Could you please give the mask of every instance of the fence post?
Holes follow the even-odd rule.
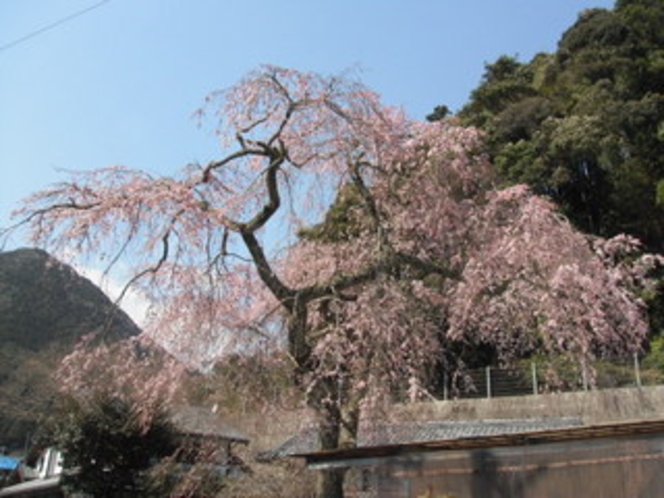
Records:
[[[635,352],[633,356],[634,362],[635,378],[637,387],[642,387],[640,371],[640,366],[638,356],[639,355]]]
[[[486,384],[487,398],[491,398],[492,397],[491,386],[491,367],[487,365],[486,370]]]
[[[534,395],[538,395],[538,388],[537,373],[537,369],[535,361],[531,362],[532,381],[533,393]]]
[[[586,363],[587,362],[583,361],[582,366],[582,377],[583,389],[584,391],[588,391],[588,385],[587,370]]]
[[[443,398],[446,402],[449,398],[448,379],[448,375],[446,370],[443,373]]]

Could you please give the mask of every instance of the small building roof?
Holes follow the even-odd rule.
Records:
[[[173,409],[171,419],[178,430],[185,434],[208,437],[214,437],[221,438],[237,442],[248,443],[249,438],[233,426],[222,420],[220,416],[211,409],[201,407],[185,406],[181,406]]]
[[[520,434],[582,426],[581,418],[570,417],[568,418],[541,419],[478,420],[468,421],[434,421],[379,424],[362,424],[358,432],[357,448],[371,448],[455,440],[462,439]],[[283,457],[308,455],[321,450],[317,428],[308,428],[289,439],[275,449],[262,453],[259,458],[266,461]]]

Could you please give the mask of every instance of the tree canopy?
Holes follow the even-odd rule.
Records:
[[[76,251],[134,264],[132,284],[140,286],[156,303],[148,332],[174,346],[209,341],[213,334],[225,333],[227,348],[271,341],[284,344],[310,405],[321,415],[320,438],[323,449],[352,443],[361,414],[383,395],[414,399],[425,395],[433,366],[460,373],[471,350],[483,344],[500,363],[537,353],[567,355],[581,361],[639,349],[649,332],[643,304],[634,292],[648,286],[648,275],[657,260],[640,256],[639,242],[629,237],[591,240],[573,229],[552,204],[522,185],[498,189],[480,131],[447,118],[419,123],[381,102],[377,94],[348,76],[327,76],[264,65],[234,86],[211,96],[201,115],[216,119],[223,157],[206,165],[192,165],[172,177],[155,177],[134,169],[115,167],[76,174],[69,180],[32,196],[18,214],[20,223],[30,226],[35,243],[69,253]],[[341,472],[327,472],[320,481],[320,496],[341,496]],[[491,74],[498,81],[520,70],[520,65],[507,60]]]
[[[664,6],[661,2],[646,0],[619,0],[613,10],[593,9],[582,12],[575,24],[564,33],[554,54],[539,54],[526,64],[505,55],[487,66],[484,78],[460,113],[464,123],[481,127],[486,132],[490,154],[502,178],[509,183],[527,183],[538,193],[551,197],[580,229],[603,236],[613,236],[624,232],[641,239],[651,250],[664,250],[664,102]]]

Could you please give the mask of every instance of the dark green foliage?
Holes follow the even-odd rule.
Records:
[[[121,339],[137,335],[140,331],[127,315],[115,306],[102,291],[87,279],[77,274],[73,268],[60,262],[42,250],[34,249],[21,249],[13,251],[0,253],[0,341],[14,343],[24,348],[35,351],[43,348],[52,343],[65,344],[71,348],[82,336],[95,332],[102,332],[110,339]]]
[[[152,485],[146,473],[155,463],[173,454],[176,448],[175,432],[165,410],[158,409],[150,414],[142,413],[137,404],[106,394],[98,394],[84,401],[71,398],[63,401],[56,414],[46,425],[45,433],[39,438],[43,444],[55,446],[63,452],[65,471],[62,480],[64,486],[72,490],[87,493],[97,498],[148,496],[162,496],[163,491]]]
[[[435,107],[432,113],[426,116],[427,121],[432,122],[438,121],[443,119],[447,117],[451,112],[449,108],[445,105],[440,105]]]
[[[624,231],[643,240],[651,250],[664,251],[664,197],[662,185],[664,181],[664,2],[656,0],[618,1],[614,10],[594,9],[583,12],[576,23],[562,35],[556,54],[540,54],[528,63],[521,63],[512,57],[504,56],[487,66],[483,80],[459,115],[465,123],[483,128],[487,134],[487,146],[505,183],[529,183],[536,192],[550,196],[580,229],[608,237]]]
[[[650,369],[659,372],[660,376],[664,375],[664,336],[657,336],[650,342],[650,351],[643,360],[641,366],[645,369]]]
[[[536,92],[531,85],[533,75],[527,66],[520,63],[513,57],[503,56],[494,63],[486,65],[482,84],[472,92],[470,101],[461,113],[471,125],[493,128],[492,119],[510,105],[525,98],[535,96]]]
[[[534,96],[532,97],[527,97],[508,106],[495,116],[495,129],[493,135],[493,139],[500,143],[516,143],[522,140],[530,140],[538,130],[544,120],[554,114],[554,110],[550,100],[541,96]]]
[[[559,44],[558,51],[559,58],[566,59],[583,50],[588,49],[611,50],[612,47],[621,47],[630,35],[629,29],[623,20],[609,11],[601,9],[593,9],[582,12],[576,24],[565,33]]]
[[[325,243],[331,243],[347,241],[357,237],[366,226],[367,222],[367,216],[363,209],[363,205],[357,187],[353,184],[348,184],[341,187],[335,200],[327,213],[323,222],[310,228],[301,229],[298,236],[304,240],[314,240]]]

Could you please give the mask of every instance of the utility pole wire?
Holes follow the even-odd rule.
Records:
[[[91,6],[78,11],[50,24],[36,30],[10,42],[0,46],[0,52],[14,47],[24,42],[45,32],[55,28],[87,13],[111,1],[112,0],[103,0]]]

